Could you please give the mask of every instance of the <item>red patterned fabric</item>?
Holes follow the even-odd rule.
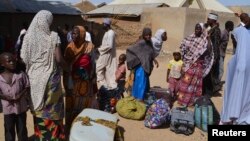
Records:
[[[202,94],[202,85],[203,67],[203,62],[205,61],[198,60],[186,71],[184,75],[181,79],[178,85],[178,103],[184,106],[192,106],[194,103],[196,98],[200,97]]]
[[[63,125],[63,120],[53,120],[40,118],[34,117],[34,122],[35,136],[35,140],[47,140],[54,141],[52,140],[58,141],[65,140],[64,130]]]

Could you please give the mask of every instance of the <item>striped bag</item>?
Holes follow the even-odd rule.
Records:
[[[213,103],[209,97],[207,96],[203,96],[196,100],[195,105],[195,125],[200,129],[206,132],[207,132],[207,125],[211,125],[218,124],[220,117],[219,113],[216,109]]]

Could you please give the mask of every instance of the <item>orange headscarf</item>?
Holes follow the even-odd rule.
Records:
[[[78,41],[76,42],[71,41],[68,45],[66,49],[64,54],[65,58],[66,61],[71,64],[78,59],[79,56],[85,52],[86,48],[91,48],[93,46],[92,43],[85,41],[86,30],[85,30],[83,26],[75,26],[79,29],[80,33],[80,37]]]
[[[75,26],[79,29],[80,33],[80,38],[78,43],[76,44],[81,44],[81,42],[85,42],[86,31],[84,27],[82,26]]]

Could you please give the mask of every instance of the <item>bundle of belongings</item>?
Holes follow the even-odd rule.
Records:
[[[207,96],[203,96],[201,97],[195,101],[195,125],[200,129],[206,132],[207,132],[207,125],[210,125],[219,124],[220,119],[220,115],[218,111],[216,109],[213,103],[209,97]]]
[[[146,118],[145,116],[144,125],[147,127],[152,129],[160,127],[166,124],[170,119],[170,110],[173,104],[173,98],[169,90],[167,89],[156,86],[151,88],[150,88],[149,92],[146,94],[144,102],[145,102],[147,109]]]
[[[116,132],[118,118],[116,116],[109,113],[105,112],[99,110],[86,108],[76,117],[72,125],[70,133],[70,141],[113,141],[115,136],[115,130]]]
[[[144,118],[145,116],[146,111],[146,107],[144,103],[141,102],[136,100],[134,97],[130,96],[126,97],[118,101],[116,105],[116,110],[120,116],[121,116],[128,119],[140,120]]]
[[[166,99],[159,99],[156,101],[148,108],[144,122],[144,125],[149,128],[153,129],[161,126],[168,122],[170,118],[170,109],[169,104],[164,100]]]
[[[98,96],[99,102],[99,106],[100,110],[102,110],[110,113],[114,113],[116,110],[115,108],[117,101],[121,98],[121,94],[118,88],[112,89],[108,89],[103,86],[101,86],[99,90],[99,94]]]

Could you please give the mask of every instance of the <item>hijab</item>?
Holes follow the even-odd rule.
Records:
[[[152,36],[152,30],[149,28],[144,28],[142,34],[143,39],[144,37],[145,36],[151,34]]]
[[[166,30],[164,29],[158,29],[156,32],[155,36],[151,38],[153,46],[155,57],[157,57],[159,55],[162,48],[163,41],[162,40],[162,36],[164,32],[165,34]]]
[[[202,33],[200,37],[197,37],[194,33],[188,36],[182,40],[180,48],[181,49],[182,59],[184,63],[183,69],[185,73],[202,55],[204,59],[203,66],[203,77],[205,77],[209,72],[213,64],[214,56],[212,50],[210,53],[207,48],[209,43],[207,39],[207,34],[203,27]],[[201,25],[200,23],[197,24]]]
[[[149,75],[151,74],[153,67],[153,58],[154,52],[152,46],[151,40],[149,40],[149,42],[144,39],[141,39],[136,44],[132,46],[127,49],[126,54],[127,66],[129,70],[134,69],[138,66],[141,65],[146,73]],[[144,28],[143,32],[142,33],[142,37],[144,38],[145,35],[148,35],[152,33],[151,29],[149,28]]]
[[[32,109],[37,110],[41,109],[43,107],[45,90],[50,76],[53,70],[55,63],[54,56],[54,52],[56,45],[61,42],[56,32],[50,32],[50,26],[52,23],[53,18],[52,13],[46,10],[41,10],[36,14],[31,23],[24,38],[22,47],[21,52],[21,57],[26,65],[27,71],[28,76],[29,76],[31,91]]]
[[[73,64],[85,51],[87,47],[91,48],[93,46],[91,42],[85,41],[86,31],[83,26],[75,26],[79,29],[80,33],[79,36],[80,36],[79,40],[75,42],[73,41],[70,42],[65,51],[64,57],[65,55],[65,60],[67,60],[69,64]]]

